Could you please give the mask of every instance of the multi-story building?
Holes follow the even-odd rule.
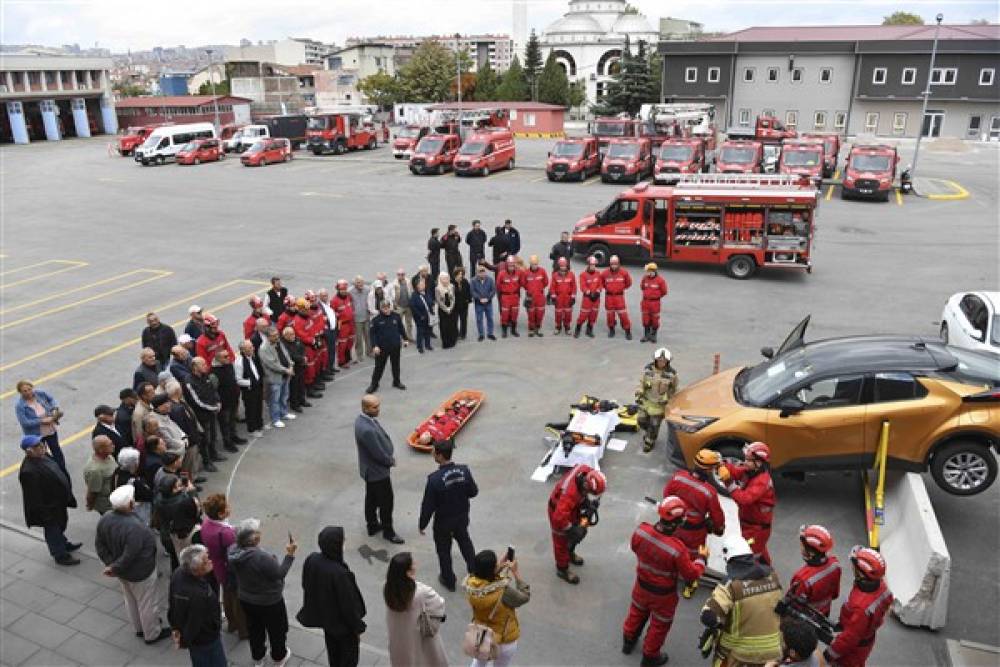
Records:
[[[468,52],[472,60],[472,71],[476,71],[488,61],[493,69],[499,71],[507,70],[515,53],[512,38],[505,34],[482,34],[478,35],[441,35],[419,36],[382,36],[367,38],[348,38],[344,44],[349,47],[365,43],[375,43],[388,45],[400,49],[412,50],[424,41],[434,41],[453,51],[464,50]]]
[[[836,131],[844,134],[889,137],[944,136],[1000,139],[1000,83],[996,75],[1000,44],[1000,25],[942,25],[939,30],[935,69],[930,70],[930,57],[936,26],[896,26],[757,27],[693,41],[661,41],[658,52],[663,56],[662,100],[676,102],[715,102],[720,126],[750,127],[758,114],[774,115],[801,131]],[[920,118],[924,89],[930,90],[927,114]]]
[[[22,143],[43,139],[58,140],[67,137],[89,137],[95,134],[114,134],[118,130],[110,79],[111,59],[100,57],[82,57],[59,55],[29,55],[5,54],[0,61],[0,101],[5,102],[5,113],[0,114],[0,141]]]
[[[392,45],[378,42],[363,42],[342,48],[326,56],[327,70],[315,72],[315,96],[316,106],[325,107],[347,104],[363,104],[367,102],[359,92],[357,86],[359,81],[373,74],[381,72],[394,77],[396,70],[396,54],[397,48]]]
[[[226,61],[257,61],[289,66],[306,64],[323,65],[325,55],[335,47],[314,40],[303,38],[287,38],[282,40],[274,40],[253,44],[246,42],[241,42],[241,46],[233,47],[229,46],[225,47],[223,53]]]
[[[251,101],[251,108],[255,115],[273,114],[299,112],[307,107],[315,105],[315,74],[320,68],[316,65],[283,66],[272,63],[256,61],[230,61],[226,65],[232,95],[244,97]]]

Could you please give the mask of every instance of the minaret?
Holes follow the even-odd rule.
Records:
[[[524,50],[528,39],[527,16],[527,0],[512,0],[512,25],[511,38],[513,42],[513,54],[517,55],[521,62],[524,58]]]

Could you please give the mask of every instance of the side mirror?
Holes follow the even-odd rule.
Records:
[[[982,331],[978,329],[970,329],[969,333],[971,337],[981,342],[985,339]]]
[[[765,358],[770,359],[774,357],[774,351],[772,347],[767,346],[760,348],[760,352]]]
[[[780,409],[779,418],[786,418],[801,411],[806,406],[803,402],[794,397],[785,397],[779,402],[777,407]]]

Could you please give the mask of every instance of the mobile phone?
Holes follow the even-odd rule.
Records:
[[[515,553],[513,545],[508,545],[506,555],[506,560],[509,562],[513,561]]]

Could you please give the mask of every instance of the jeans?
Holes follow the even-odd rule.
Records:
[[[221,636],[217,636],[215,640],[208,644],[197,646],[190,646],[188,650],[192,667],[226,667],[228,663],[222,641]]]
[[[266,640],[270,640],[271,657],[274,662],[278,662],[286,657],[287,650],[286,643],[288,628],[287,610],[283,599],[277,603],[269,605],[257,605],[241,600],[247,623],[251,656],[254,662],[261,662],[265,656],[267,644]]]
[[[69,542],[64,533],[67,525],[67,519],[64,517],[57,523],[46,524],[43,528],[45,540],[51,556],[58,561],[67,555],[67,546]]]
[[[289,380],[286,378],[277,382],[269,382],[267,385],[267,401],[271,423],[281,420],[289,411]]]
[[[477,302],[475,304],[476,324],[479,337],[486,335],[493,335],[494,331],[494,323],[492,307],[492,301],[485,304]],[[486,329],[484,335],[484,326],[483,322],[484,318],[486,323]]]

